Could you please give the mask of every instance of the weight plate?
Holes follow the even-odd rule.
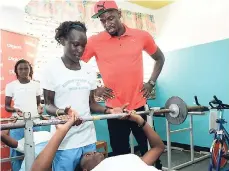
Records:
[[[170,98],[166,101],[165,108],[168,109],[172,109],[175,105],[179,107],[178,113],[176,117],[175,118],[173,113],[165,113],[165,116],[169,123],[174,125],[178,125],[183,123],[186,119],[188,114],[188,111],[186,103],[180,98],[176,96],[174,96]]]
[[[170,115],[170,116],[174,118],[176,118],[179,114],[179,106],[175,104],[171,104],[169,107],[169,109],[175,111],[168,114]]]

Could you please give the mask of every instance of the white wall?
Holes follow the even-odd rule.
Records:
[[[157,34],[157,42],[163,51],[168,51],[188,47],[195,45],[202,44],[227,38],[229,38],[229,0],[178,0],[178,1],[170,5],[156,11],[155,16],[156,24],[158,33]]]
[[[27,32],[26,28],[27,30],[24,20],[24,10],[25,6],[29,3],[30,0],[17,0],[19,1],[11,0],[2,0],[4,1],[0,1],[0,28],[21,33],[25,33]],[[155,12],[154,11],[137,5],[129,2],[126,2],[126,0],[116,0],[118,7],[124,10],[129,10],[135,12],[139,12],[148,14],[152,14]],[[92,0],[94,1],[96,0]]]
[[[26,33],[26,28],[24,20],[24,9],[30,0],[16,0],[18,1],[12,0],[1,0],[0,3],[0,28],[3,29],[20,33]]]
[[[21,33],[26,33],[26,31],[24,19],[24,12],[23,10],[16,7],[10,6],[0,6],[0,27],[1,29],[5,29],[11,31]]]
[[[25,5],[30,1],[28,0],[20,0],[20,2],[24,2],[22,4],[18,3],[13,3],[14,0],[8,0],[9,2],[0,3],[0,9],[1,7],[0,14],[0,28],[19,33],[26,34],[27,32],[32,33],[37,33],[33,36],[41,38],[41,35],[44,34],[44,30],[46,30],[45,33],[50,34],[46,36],[52,38],[53,40],[54,31],[56,27],[55,23],[51,28],[45,28],[44,27],[45,22],[34,19],[30,21],[34,24],[29,25],[25,22],[25,18],[27,17],[26,21],[27,19],[28,21],[28,17],[29,16],[25,15],[24,10]],[[57,56],[62,53],[62,48],[56,48],[56,44],[54,40],[54,42],[55,46],[49,47],[51,46],[50,44],[46,45],[50,48],[42,48],[42,45],[47,43],[40,39],[40,43],[38,49],[38,55],[34,69],[35,73],[34,78],[39,80],[40,76],[40,65],[44,65],[42,64],[48,61],[48,57]],[[117,4],[121,9],[135,12],[139,12],[143,13],[152,14],[155,12],[151,10],[137,5],[129,2],[124,2],[127,0],[116,0]],[[144,56],[143,60],[144,64],[145,80],[148,80],[153,68],[153,61],[149,56],[144,54]],[[45,50],[49,49],[47,53],[41,53],[41,51],[47,49]],[[92,59],[91,63],[94,67],[96,62]],[[52,25],[49,21],[48,26]],[[49,31],[51,29],[53,32]]]
[[[129,10],[129,11],[142,13],[149,14],[154,14],[155,12],[155,10],[151,10],[151,9],[140,6],[139,5],[128,2],[126,1],[128,0],[115,0],[119,8],[122,8],[124,10]]]

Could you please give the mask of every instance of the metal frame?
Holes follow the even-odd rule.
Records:
[[[210,153],[206,152],[203,153],[204,155],[198,158],[195,158],[194,155],[194,147],[193,128],[193,115],[203,115],[206,113],[204,112],[188,112],[188,113],[190,117],[190,127],[171,131],[170,126],[171,125],[166,118],[166,125],[167,141],[167,145],[166,149],[167,153],[168,167],[163,167],[162,170],[169,171],[175,171],[176,169],[180,169],[201,161],[210,157]],[[184,132],[185,131],[189,131],[190,133],[190,147],[191,157],[190,161],[186,162],[176,166],[172,167],[172,158],[171,153],[172,149],[180,149],[171,146],[171,134],[174,133]],[[153,115],[148,115],[147,118],[147,122],[153,129]],[[132,132],[130,135],[131,153],[134,153],[134,148],[133,137],[134,139]],[[148,149],[152,149],[151,148],[148,141]],[[147,110],[149,107],[146,106],[145,109]],[[159,108],[155,108],[156,111]]]
[[[190,127],[188,128],[180,129],[172,131],[170,129],[170,123],[166,120],[167,143],[168,166],[168,168],[163,167],[163,170],[168,170],[170,171],[175,169],[179,169],[190,165],[197,162],[205,159],[209,157],[210,153],[198,158],[194,158],[194,154],[193,133],[193,115],[202,115],[205,113],[203,112],[189,112],[190,118]],[[171,166],[171,151],[172,147],[171,146],[171,141],[170,139],[171,133],[183,132],[181,131],[190,131],[190,142],[191,156],[191,160],[188,162],[179,165],[174,167]],[[24,122],[23,124],[25,128],[24,132],[25,134],[25,140],[24,144],[25,152],[25,166],[26,170],[30,170],[31,167],[35,159],[35,148],[33,138],[33,129],[34,125],[39,126],[45,125],[65,123],[67,121],[62,121],[62,122],[55,120],[52,122],[39,121],[38,123],[35,123],[31,117],[31,115],[28,111],[28,113],[24,113]],[[153,129],[153,115],[149,114],[151,115],[147,116],[147,121],[152,127]],[[133,136],[131,133],[130,137],[131,145],[131,152],[134,153],[134,145]],[[110,118],[116,118],[117,114],[111,115],[113,114],[104,116],[102,119],[107,119],[107,116]],[[94,120],[101,119],[101,118],[93,117],[83,118],[86,120]],[[12,160],[8,158],[5,159],[2,159],[1,162],[6,162]],[[138,112],[142,114],[148,113],[148,112]],[[126,114],[119,114],[117,115],[123,116]],[[146,105],[145,110],[147,111],[148,107]],[[148,147],[150,150],[149,141],[148,143]],[[20,158],[22,157],[21,155]]]
[[[33,134],[33,128],[34,126],[38,126],[51,125],[51,124],[55,125],[63,123],[66,123],[66,121],[54,120],[47,121],[47,120],[38,121],[34,121],[32,117],[31,119],[31,113],[29,112],[24,112],[24,121],[19,123],[17,123],[5,124],[6,128],[7,129],[8,129],[7,125],[8,125],[13,129],[21,128],[25,128],[24,131],[24,140],[25,138],[24,147],[24,153],[25,167],[26,171],[29,171],[35,159],[35,148]],[[105,119],[109,119],[121,117],[126,116],[126,114],[112,114],[108,115],[102,115],[96,116],[84,117],[83,120],[88,121],[101,120]],[[20,159],[24,156],[19,156],[21,157],[7,158],[1,159],[1,162],[6,162],[11,161],[11,159],[15,160]],[[139,114],[149,114],[149,111],[143,111],[141,112],[136,112]],[[1,126],[1,130],[4,130],[3,126],[2,128]],[[134,149],[131,150],[134,151]]]
[[[30,170],[35,159],[35,148],[33,136],[33,120],[31,118],[31,113],[29,112],[28,112],[24,113],[25,128],[24,131],[25,138],[24,147],[25,161],[25,165],[26,171],[28,171]]]
[[[29,112],[24,112],[24,123],[25,127],[24,132],[24,140],[25,138],[24,145],[24,156],[18,156],[10,158],[5,158],[1,159],[1,163],[6,162],[8,162],[12,160],[19,160],[24,158],[25,162],[25,167],[26,171],[29,171],[32,166],[33,163],[35,159],[35,148],[33,136],[33,119],[31,117],[31,113]]]
[[[20,155],[22,156],[11,157],[9,158],[5,158],[1,159],[1,163],[9,162],[12,161],[16,160],[20,160],[24,159],[24,155]]]
[[[190,118],[190,127],[176,130],[171,131],[170,127],[170,123],[166,120],[166,124],[167,140],[167,153],[168,167],[163,167],[163,170],[174,171],[177,169],[180,169],[188,166],[203,160],[208,158],[210,157],[210,153],[204,153],[206,154],[202,156],[197,158],[194,157],[194,148],[193,131],[193,115],[202,115],[205,113],[195,112],[189,112]],[[190,133],[190,148],[191,156],[190,161],[186,162],[176,166],[172,167],[172,163],[171,150],[172,150],[171,143],[171,134],[174,133],[182,132],[184,131],[189,131]]]

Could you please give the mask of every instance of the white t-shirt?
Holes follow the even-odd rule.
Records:
[[[51,133],[47,131],[41,131],[37,132],[33,132],[34,144],[35,145],[40,144],[40,143],[49,141],[51,137]],[[14,149],[20,152],[23,153],[24,153],[24,145],[25,139],[23,138],[18,141],[18,145],[17,148]]]
[[[65,109],[66,107],[71,106],[71,108],[75,110],[79,113],[80,117],[85,116],[90,116],[89,97],[91,90],[97,89],[96,82],[96,71],[92,70],[90,65],[80,61],[81,69],[76,71],[66,68],[61,58],[56,58],[48,63],[43,76],[41,83],[42,88],[56,92],[55,93],[54,103],[57,107],[61,109]],[[59,150],[71,149],[76,148],[82,147],[96,142],[96,136],[94,124],[91,120],[90,122],[86,122],[78,126],[73,126],[68,132],[61,144]],[[51,133],[55,133],[55,126],[51,126]]]
[[[37,106],[37,102],[36,97],[41,95],[40,86],[40,84],[39,83],[32,80],[29,81],[31,82],[24,84],[22,84],[18,81],[20,80],[16,80],[11,82],[6,85],[5,94],[5,96],[13,97],[12,98],[14,102],[14,108],[18,108],[19,109],[23,112],[30,112],[32,117],[38,116]],[[17,113],[13,113],[13,116],[18,116]]]
[[[107,158],[104,160],[91,171],[157,171],[159,170],[152,166],[149,166],[144,162],[136,155],[132,154],[125,154],[127,155],[123,155],[112,157]]]

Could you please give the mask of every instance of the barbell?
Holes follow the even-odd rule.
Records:
[[[209,108],[204,106],[194,106],[188,107],[184,101],[179,97],[175,96],[173,96],[167,100],[164,108],[159,108],[161,109],[154,110],[154,108],[150,108],[150,110],[136,112],[136,114],[141,115],[159,115],[164,114],[167,120],[170,124],[177,125],[182,124],[186,119],[189,112],[196,112],[202,114],[202,112],[209,111]],[[114,114],[94,115],[80,118],[83,122],[88,121],[102,120],[111,119],[115,119],[123,117],[128,115],[125,113],[122,113],[118,114]],[[55,125],[59,124],[63,124],[67,122],[66,120],[62,120],[55,118],[56,119],[42,120],[34,120],[33,122],[33,127],[40,126]],[[25,122],[23,121],[21,122],[13,123],[1,124],[1,130],[24,128],[25,126]],[[1,119],[2,122],[2,120],[6,121],[8,119]]]

